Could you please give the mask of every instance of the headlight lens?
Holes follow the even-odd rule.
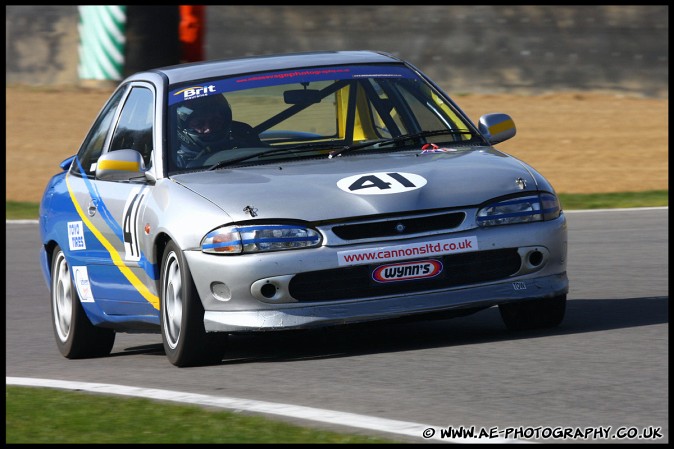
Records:
[[[504,200],[497,201],[480,209],[477,214],[477,224],[480,226],[490,226],[523,223],[551,220],[559,217],[561,210],[557,197],[550,193],[543,193],[535,195],[530,195],[511,198]]]
[[[316,230],[299,225],[280,225],[270,224],[268,225],[225,226],[210,232],[202,239],[201,248],[203,252],[213,254],[231,254],[254,253],[313,247],[321,245],[321,236]]]

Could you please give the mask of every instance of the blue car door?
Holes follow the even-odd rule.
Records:
[[[82,245],[82,251],[71,250],[70,264],[82,302],[96,303],[97,307],[89,306],[89,310],[106,314],[105,321],[130,320],[158,324],[159,303],[156,288],[157,271],[155,265],[148,261],[139,243],[144,227],[141,219],[147,199],[152,187],[141,173],[135,179],[116,181],[98,179],[95,174],[98,157],[102,154],[124,149],[137,150],[142,156],[146,170],[152,165],[154,141],[155,91],[151,86],[135,82],[118,99],[119,106],[116,112],[110,112],[111,131],[105,139],[102,151],[89,156],[85,151],[75,159],[73,167],[66,180],[68,192],[77,212],[77,219],[68,221],[69,243]]]

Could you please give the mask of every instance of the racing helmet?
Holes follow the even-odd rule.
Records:
[[[178,138],[181,143],[181,156],[186,159],[192,159],[207,148],[216,149],[224,148],[229,139],[232,119],[232,113],[228,102],[224,96],[217,94],[186,101],[179,105],[177,109],[177,130]]]

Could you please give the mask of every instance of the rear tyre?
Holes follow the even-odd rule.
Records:
[[[194,284],[187,264],[182,252],[174,242],[169,242],[164,252],[160,277],[161,291],[161,330],[163,345],[169,361],[174,365],[180,367],[214,364],[221,362],[224,353],[227,335],[222,333],[206,333],[204,326],[204,310]]]
[[[56,246],[53,253],[51,271],[51,311],[54,334],[58,349],[65,358],[74,359],[100,357],[109,355],[114,344],[115,336],[114,330],[94,326],[86,315],[74,284],[70,268],[60,247]]]
[[[506,326],[510,330],[530,330],[556,327],[561,323],[565,315],[566,303],[566,295],[561,295],[556,297],[502,304],[498,305],[503,320]]]

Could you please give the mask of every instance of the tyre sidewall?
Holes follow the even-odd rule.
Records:
[[[189,268],[182,252],[174,242],[169,242],[163,254],[160,279],[160,296],[161,300],[160,311],[160,317],[162,340],[167,357],[172,364],[178,366],[192,366],[217,361],[216,354],[208,353],[211,349],[210,340],[206,335],[203,322],[204,310],[193,282]],[[169,344],[170,337],[168,327],[166,323],[167,317],[166,297],[167,285],[167,264],[174,257],[179,266],[181,282],[182,314],[180,322],[180,330],[175,347]]]
[[[52,325],[55,339],[58,349],[64,357],[72,359],[104,356],[109,354],[114,344],[115,333],[112,329],[98,328],[91,323],[82,305],[73,279],[71,267],[66,258],[63,250],[57,245],[53,252],[51,268],[51,286],[50,290]],[[69,286],[69,292],[71,300],[70,323],[70,328],[64,340],[60,335],[56,319],[57,314],[56,298],[59,279],[58,267],[59,263],[65,264],[68,270]]]
[[[57,246],[54,251],[51,269],[52,276],[50,290],[51,317],[54,336],[57,346],[61,354],[66,357],[70,357],[72,352],[75,328],[76,312],[75,303],[79,303],[79,297],[72,295],[77,295],[75,290],[70,272],[70,267],[66,260],[63,251]],[[66,264],[70,278],[70,293],[72,301],[70,314],[69,318],[70,322],[70,327],[64,341],[61,335],[57,321],[57,306],[56,304],[57,286],[60,281],[58,274],[60,264]]]

